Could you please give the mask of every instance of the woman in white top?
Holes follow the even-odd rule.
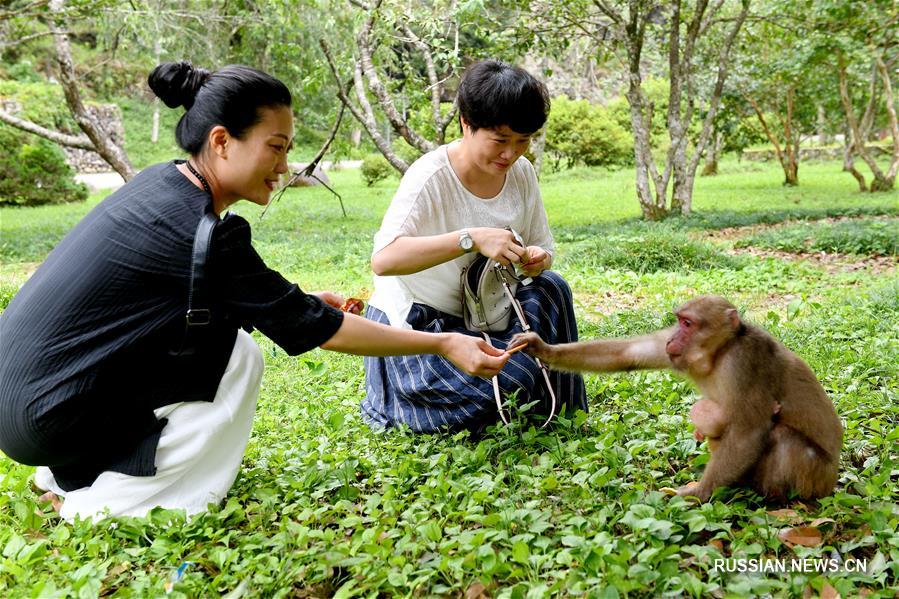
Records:
[[[427,331],[451,331],[480,335],[466,330],[462,317],[461,271],[479,254],[506,265],[514,264],[534,281],[529,285],[519,285],[516,297],[521,303],[532,330],[560,344],[576,340],[577,334],[570,289],[561,277],[550,270],[554,246],[533,166],[524,156],[533,134],[545,124],[550,102],[544,85],[522,69],[492,60],[474,64],[465,72],[458,93],[462,139],[440,147],[418,159],[407,171],[375,237],[372,261],[376,286],[365,317],[396,327]],[[364,418],[372,425],[386,427],[404,424],[419,432],[468,429],[478,432],[498,418],[490,379],[469,376],[440,356],[365,358],[367,395],[361,404]],[[503,394],[516,394],[518,404],[536,401],[535,412],[549,411],[548,395],[534,359],[523,352],[513,355],[498,377]],[[550,378],[557,398],[570,414],[576,409],[586,410],[584,383],[579,375],[553,372]],[[490,334],[493,345],[503,348],[521,327],[514,317],[506,331]],[[525,246],[517,244],[509,227],[521,235]]]

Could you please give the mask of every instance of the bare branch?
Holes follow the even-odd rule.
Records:
[[[50,0],[49,5],[51,16],[48,25],[53,34],[59,68],[60,81],[68,107],[76,122],[92,143],[95,151],[127,181],[134,176],[135,171],[123,149],[113,142],[97,121],[87,110],[82,101],[73,62],[68,38],[62,27],[64,15],[64,0]]]
[[[422,152],[427,152],[435,149],[436,144],[427,140],[415,131],[409,128],[405,119],[397,110],[389,93],[377,73],[372,60],[372,50],[370,37],[379,8],[382,0],[377,0],[370,12],[369,17],[363,25],[357,37],[357,44],[360,54],[359,66],[366,77],[369,88],[377,99],[378,103],[388,120],[397,132],[412,146]],[[359,94],[357,84],[357,95]]]
[[[619,26],[624,27],[624,21],[621,15],[609,7],[604,0],[593,0],[594,5],[605,15],[609,18]]]
[[[689,173],[695,173],[701,156],[704,152],[712,133],[712,125],[719,109],[724,86],[728,73],[728,66],[730,62],[730,53],[749,11],[749,1],[743,3],[743,8],[736,20],[719,54],[717,77],[706,116],[704,120],[703,127],[700,137],[696,144],[694,155],[689,166]]]
[[[440,100],[442,95],[443,87],[442,83],[438,78],[433,58],[430,47],[417,36],[408,25],[404,25],[404,29],[406,34],[423,55],[430,85],[432,112],[434,123],[439,135],[439,127],[442,119],[440,109]],[[443,143],[443,139],[441,135],[437,143]]]
[[[9,113],[4,110],[0,110],[0,121],[19,129],[42,137],[60,145],[68,147],[86,150],[95,151],[95,148],[90,139],[83,135],[78,136],[70,135],[48,129],[25,119],[21,119]]]
[[[714,19],[714,17],[720,10],[725,0],[717,0],[716,2],[708,12],[702,22],[700,29],[700,35],[704,35],[713,24],[722,21]]]
[[[46,6],[49,2],[49,0],[36,0],[17,7],[13,10],[6,10],[0,11],[0,22],[16,18],[29,17],[35,16],[36,11]]]
[[[9,41],[4,41],[0,42],[0,52],[2,52],[9,48],[23,44],[35,39],[53,34],[53,31],[44,31],[24,36],[15,40]]]
[[[377,147],[394,168],[403,174],[408,168],[408,164],[397,156],[378,131],[376,122],[370,105],[365,97],[364,88],[361,84],[361,72],[357,63],[354,72],[353,82],[356,87],[357,97],[362,105],[361,109],[354,106],[343,87],[334,61],[326,42],[322,39],[319,43],[326,57],[329,67],[338,86],[338,97],[351,113],[363,126]]]

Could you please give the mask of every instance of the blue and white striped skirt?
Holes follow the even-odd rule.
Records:
[[[361,404],[363,418],[373,427],[382,428],[405,424],[416,432],[454,431],[466,429],[478,432],[499,419],[491,379],[469,376],[443,357],[436,355],[413,355],[381,358],[368,356],[364,360],[367,394]],[[578,341],[571,289],[561,276],[551,271],[545,271],[528,286],[519,286],[516,294],[531,328],[550,344]],[[551,406],[545,382],[534,359],[523,351],[512,355],[498,378],[503,397],[517,392],[516,403],[520,405],[536,401],[531,413],[547,415]],[[476,336],[481,334],[466,330],[462,319],[439,311],[427,305],[414,303],[406,321],[416,330],[430,332],[456,332]],[[570,415],[576,410],[588,410],[583,379],[580,375],[550,370],[550,378],[558,403],[557,413],[563,409]],[[491,343],[498,348],[505,348],[513,335],[523,330],[514,314],[510,328],[502,333],[490,333]],[[379,323],[389,324],[386,314],[369,305],[365,317]]]

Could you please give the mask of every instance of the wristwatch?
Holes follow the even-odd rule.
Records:
[[[458,246],[466,253],[471,252],[474,248],[474,242],[472,238],[467,230],[464,229],[460,231]]]

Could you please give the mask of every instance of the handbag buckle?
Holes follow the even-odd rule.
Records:
[[[211,320],[211,311],[208,309],[189,309],[186,314],[186,322],[188,326],[201,326],[210,324]]]

